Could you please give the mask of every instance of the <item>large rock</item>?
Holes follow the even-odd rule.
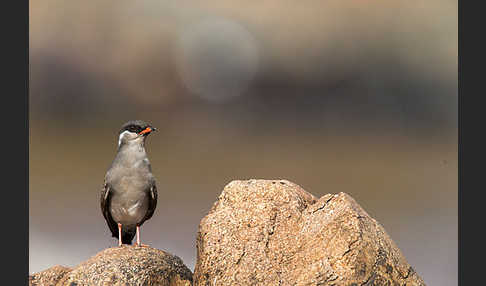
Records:
[[[326,195],[318,199],[295,184],[285,180],[250,180],[248,181],[234,181],[227,185],[207,216],[202,219],[197,238],[197,262],[194,273],[194,285],[375,285],[425,285],[381,226],[362,209],[350,196],[344,193]]]
[[[29,285],[34,286],[45,286],[49,285],[50,286],[54,286],[68,273],[73,269],[65,267],[63,266],[57,265],[38,273],[32,274],[34,275],[29,276]]]
[[[72,270],[68,268],[57,266],[33,275],[29,277],[30,285],[82,286],[85,285],[136,285],[153,286],[157,285],[164,286],[187,286],[192,285],[192,273],[183,263],[181,259],[164,251],[148,247],[139,247],[123,245],[122,247],[109,248],[102,251],[88,260],[80,264]]]

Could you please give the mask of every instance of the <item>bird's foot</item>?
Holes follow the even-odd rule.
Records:
[[[134,246],[137,247],[151,247],[148,245],[140,243],[139,245],[139,243],[135,243]]]

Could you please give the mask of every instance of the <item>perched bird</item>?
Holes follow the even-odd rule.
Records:
[[[118,148],[117,153],[110,167],[105,176],[103,188],[101,192],[100,204],[103,215],[113,236],[119,240],[119,247],[123,244],[131,244],[134,237],[136,234],[136,245],[142,246],[140,239],[140,227],[144,222],[152,217],[156,208],[157,200],[157,192],[155,179],[152,173],[150,164],[145,149],[145,141],[148,135],[156,129],[146,122],[139,120],[134,120],[124,124],[119,132]]]

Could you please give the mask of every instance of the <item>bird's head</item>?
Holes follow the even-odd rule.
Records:
[[[143,143],[146,137],[157,129],[146,122],[140,120],[133,120],[129,121],[123,125],[119,132],[119,138],[118,145],[119,147],[125,144],[136,143]]]

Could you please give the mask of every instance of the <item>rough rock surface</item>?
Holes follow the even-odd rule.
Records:
[[[426,285],[407,262],[398,248],[382,227],[372,218],[348,195],[344,193],[326,195],[318,199],[295,184],[285,180],[249,180],[247,181],[233,181],[226,186],[207,216],[203,218],[200,224],[197,240],[197,262],[194,273],[194,285],[390,285]]]
[[[36,286],[50,285],[54,286],[55,285],[68,273],[73,269],[62,266],[58,265],[57,265],[40,272],[36,273],[30,276],[29,277],[29,285]]]
[[[183,263],[181,259],[164,251],[148,247],[125,246],[105,249],[96,255],[72,269],[57,266],[35,274],[29,277],[30,285],[82,286],[83,285],[139,285],[150,286],[154,285],[169,286],[187,286],[192,285],[192,273]]]

